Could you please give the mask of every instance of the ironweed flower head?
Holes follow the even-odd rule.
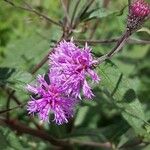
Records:
[[[149,4],[145,2],[142,0],[138,0],[131,5],[131,10],[134,15],[138,17],[146,17],[150,12]]]
[[[56,48],[55,49],[55,53],[51,54],[49,58],[50,58],[50,77],[53,83],[57,83],[58,85],[62,86],[65,91],[67,95],[71,95],[77,98],[77,97],[81,98],[80,94],[81,90],[83,94],[86,98],[91,99],[94,95],[91,90],[91,88],[88,83],[87,81],[87,77],[91,78],[94,82],[99,82],[100,79],[97,74],[93,71],[92,67],[97,61],[93,59],[91,52],[91,50],[86,44],[84,48],[80,48],[75,45],[72,40],[68,42],[64,40],[65,41],[60,42]]]
[[[50,113],[53,113],[54,117],[53,121],[54,121],[59,125],[65,123],[67,123],[69,118],[74,116],[73,115],[74,111],[73,111],[75,104],[76,101],[73,98],[65,96],[63,91],[61,87],[58,87],[54,84],[48,84],[46,80],[45,81],[44,76],[39,75],[37,81],[37,85],[29,85],[27,86],[27,90],[33,94],[30,101],[28,102],[27,109],[29,112],[29,114],[32,114],[37,113],[40,119],[40,120],[49,122]]]
[[[145,18],[149,16],[150,14],[150,5],[143,0],[137,0],[133,2],[132,2],[130,6],[129,7],[129,14],[128,19],[127,28],[132,31],[139,29],[145,20]]]

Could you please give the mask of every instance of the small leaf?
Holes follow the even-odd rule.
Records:
[[[0,85],[3,85],[7,83],[9,78],[10,78],[15,71],[15,69],[14,68],[2,67],[0,69]]]
[[[146,28],[147,27],[143,27],[136,32],[147,32],[145,33],[150,34],[150,29]]]
[[[5,150],[6,149],[8,145],[6,137],[4,135],[0,129],[0,148],[1,150]]]
[[[113,14],[114,12],[107,10],[103,8],[99,8],[97,9],[92,11],[89,16],[88,19],[93,18],[100,18],[107,17],[109,15]]]
[[[145,128],[148,134],[150,134],[150,125],[145,125]]]
[[[89,107],[87,106],[83,106],[85,107],[81,107],[78,111],[76,119],[74,125],[75,123],[75,126],[81,125],[83,122],[85,118],[85,116],[86,116],[89,109]]]
[[[10,79],[9,77],[9,82],[13,84],[10,84],[11,87],[15,89],[24,90],[26,85],[32,81],[32,79],[33,79],[31,74],[30,73],[18,70],[13,74],[13,77],[12,75]]]
[[[125,5],[120,11],[116,11],[115,9],[115,11],[111,11],[107,9],[103,8],[97,8],[85,13],[84,16],[82,16],[81,20],[88,21],[86,20],[90,20],[94,18],[102,18],[107,17],[113,15],[117,16],[121,16],[123,13],[126,7]]]

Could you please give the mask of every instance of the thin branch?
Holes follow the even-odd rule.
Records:
[[[1,123],[5,124],[10,128],[19,132],[20,133],[24,133],[29,134],[33,136],[38,137],[44,140],[48,141],[52,144],[58,146],[66,146],[69,144],[63,141],[64,140],[59,140],[54,138],[47,133],[43,131],[30,128],[26,125],[22,123],[18,122],[18,120],[12,120],[0,119]]]
[[[78,7],[81,0],[78,0],[76,3],[75,7],[74,8],[71,20],[71,27],[73,24],[74,18],[76,14],[77,10]]]
[[[64,0],[60,0],[62,5],[62,7],[64,11],[65,17],[67,20],[67,25],[70,26],[70,21],[71,23],[70,19],[67,9],[67,8],[65,4]]]
[[[19,106],[21,103],[18,98],[14,95],[14,92],[11,96],[11,97]],[[12,91],[10,90],[12,89],[10,89],[6,87],[4,87],[4,90],[8,96]]]
[[[96,60],[98,61],[97,64],[97,65],[103,63],[106,59],[110,59],[112,56],[120,51],[126,43],[128,38],[130,37],[132,33],[131,32],[127,30],[128,31],[125,31],[123,35],[119,38],[116,44],[116,45],[112,50]]]
[[[119,38],[116,45],[109,53],[108,51],[107,57],[110,58],[116,53],[120,51],[125,44],[127,40],[131,34],[131,32],[126,31],[122,36],[120,39]]]
[[[26,2],[25,1],[26,7],[22,6],[19,5],[19,6],[14,3],[13,2],[8,0],[3,0],[14,7],[25,10],[31,12],[32,12],[37,15],[44,18],[45,19],[49,22],[56,25],[60,27],[61,27],[63,26],[59,23],[53,20],[44,14],[43,14],[39,12],[33,8]]]
[[[35,74],[46,62],[48,60],[49,54],[53,52],[53,48],[52,50],[49,50],[48,54],[36,65],[34,67],[31,71],[30,73],[33,74]]]
[[[35,74],[46,62],[47,61],[50,54],[51,53],[53,53],[55,47],[62,39],[64,37],[62,36],[58,42],[56,42],[55,46],[53,48],[49,50],[49,51],[43,59],[36,65],[34,67],[31,71],[30,73],[33,74]]]
[[[95,0],[89,0],[89,1],[85,3],[83,7],[81,9],[76,18],[72,28],[74,29],[74,27],[75,29],[78,24],[82,15],[86,13],[89,8]]]
[[[49,134],[46,132],[42,130],[33,129],[28,127],[27,125],[26,127],[26,124],[21,123],[17,120],[8,120],[1,118],[0,117],[0,122],[1,124],[5,124],[10,128],[17,131],[19,133],[25,133],[42,139],[47,141],[56,146],[65,147],[66,147],[66,148],[74,145],[74,144],[90,146],[95,147],[103,148],[107,149],[111,149],[111,143],[108,142],[104,143],[90,142],[92,141],[86,142],[77,140],[65,139],[57,139],[53,137]]]
[[[128,0],[128,12],[130,15],[130,12],[131,0]]]
[[[92,39],[95,34],[96,31],[98,26],[99,26],[100,21],[101,20],[97,19],[96,20],[92,27],[90,31],[89,38],[88,37],[89,40]],[[111,0],[104,0],[103,3],[103,7],[106,8],[107,8],[110,1]]]
[[[121,82],[123,75],[122,73],[121,73],[117,82],[115,86],[115,87],[111,93],[111,97],[113,97],[119,87],[119,85]]]
[[[22,0],[23,2],[28,8],[33,9],[33,7],[24,0]]]
[[[92,39],[95,34],[97,28],[99,24],[99,20],[97,19],[94,24],[92,28],[91,29],[89,36],[88,40],[89,38],[89,40]]]
[[[84,142],[80,140],[71,140],[72,143],[75,144],[87,146],[97,147],[101,148],[105,148],[105,150],[108,149],[112,149],[112,146],[110,142],[102,143],[94,142],[88,141],[84,141]]]
[[[142,143],[144,141],[140,138],[136,138],[131,141],[126,143],[120,147],[118,148],[121,149],[126,149],[130,148],[130,149]]]
[[[85,40],[83,39],[73,40],[77,43],[82,43],[80,44],[84,43],[83,44],[87,42],[88,43],[92,45],[99,44],[108,44],[116,42],[120,39],[118,38],[114,38],[112,39],[108,39],[104,40],[106,39],[102,40]],[[150,41],[149,40],[145,40],[137,39],[129,38],[128,40],[127,38],[127,43],[130,44],[150,44]]]
[[[67,12],[69,13],[70,6],[71,2],[70,0],[66,0],[66,4]]]
[[[9,109],[10,105],[11,97],[14,93],[16,91],[12,90],[8,96],[8,97],[6,105],[6,109],[9,110],[10,108]],[[6,117],[9,121],[10,116],[9,113],[9,111],[7,111]]]
[[[128,4],[130,7],[131,1],[131,0],[128,0]]]
[[[6,109],[5,110],[1,110],[0,113],[1,114],[5,114],[6,112],[6,117],[9,121],[10,117],[10,113],[8,112],[15,110],[19,108],[24,108],[22,107],[26,106],[26,103],[21,103],[18,99],[14,94],[15,90],[10,91],[10,89],[6,89],[6,88],[4,89],[8,91],[7,95],[8,93],[8,97],[6,105]],[[10,100],[11,98],[19,105],[12,108],[8,108],[10,107]],[[32,117],[30,118],[29,118],[34,124],[38,129],[42,129],[42,126],[41,126],[37,123],[35,121]],[[17,102],[16,100],[17,98]]]
[[[110,0],[104,0],[103,5],[104,8],[108,8],[107,7],[110,2]]]
[[[23,103],[15,107],[4,110],[2,110],[1,109],[0,114],[6,113],[13,110],[20,108],[21,108],[27,104],[25,103]]]

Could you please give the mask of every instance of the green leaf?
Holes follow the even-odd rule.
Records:
[[[31,82],[32,80],[32,75],[29,73],[21,70],[17,70],[13,68],[1,67],[0,70],[0,83],[1,87],[3,85],[5,85],[14,89],[24,90],[27,83]]]
[[[113,14],[114,12],[107,10],[103,8],[99,8],[95,10],[94,10],[90,12],[89,11],[89,15],[88,19],[95,18],[100,18],[107,17],[109,15]]]
[[[97,8],[85,13],[84,16],[82,16],[81,20],[90,20],[94,18],[102,18],[107,17],[113,15],[117,16],[121,16],[123,14],[124,10],[126,7],[125,5],[120,11],[115,11],[117,10],[112,11],[111,9],[111,11],[107,9],[103,8]]]
[[[130,103],[123,104],[123,106],[125,110],[126,111],[122,112],[123,117],[125,118],[132,127],[134,127],[135,131],[138,133],[143,132],[143,128],[142,126],[144,125],[145,121],[145,117],[141,104],[138,100],[137,98],[136,100]]]
[[[143,127],[146,121],[142,106],[136,96],[136,92],[134,90],[134,86],[137,87],[137,85],[135,86],[133,81],[129,80],[123,75],[122,74],[116,66],[113,66],[107,63],[100,66],[100,72],[102,80],[101,81],[101,86],[106,95],[110,98],[110,100],[116,107],[117,108],[121,110],[121,113],[123,117],[132,127],[138,134],[143,134],[145,131]]]
[[[150,125],[146,125],[145,127],[148,133],[150,133]]]
[[[2,131],[0,129],[0,148],[1,150],[5,150],[7,148],[8,144],[7,145],[7,140]]]
[[[47,54],[49,49],[49,45],[48,41],[41,39],[42,38],[36,35],[33,35],[33,36],[26,38],[25,36],[25,38],[10,42],[7,46],[5,52],[4,51],[5,57],[5,59],[2,59],[0,66],[5,67],[10,67],[25,70],[30,70],[36,64]]]
[[[134,131],[130,128],[128,131],[123,134],[120,138],[120,140],[117,146],[119,148],[129,141],[135,138],[136,137]]]
[[[3,85],[7,83],[9,78],[10,78],[15,71],[15,69],[13,68],[4,67],[0,67],[0,85]]]
[[[31,74],[27,72],[21,70],[17,70],[11,77],[11,79],[10,77],[8,81],[11,83],[9,86],[15,89],[19,90],[23,90],[24,91],[25,90],[25,86],[32,81],[33,78]]]
[[[87,114],[89,107],[87,106],[82,106],[78,111],[77,116],[75,120],[74,125],[77,126],[82,124],[85,118],[85,117]]]
[[[150,29],[146,28],[147,27],[143,27],[136,32],[145,32],[150,35]]]
[[[88,128],[83,127],[75,129],[72,133],[68,134],[66,134],[65,138],[68,137],[66,138],[72,137],[70,138],[85,137],[89,137],[89,139],[93,139],[103,141],[113,140],[113,141],[117,139],[129,129],[129,125],[123,120],[119,120],[117,123],[108,125],[108,126],[97,128]]]

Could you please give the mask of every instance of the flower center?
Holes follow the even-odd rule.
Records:
[[[80,56],[78,60],[81,66],[80,69],[83,70],[87,69],[87,60],[85,58],[81,57]]]

